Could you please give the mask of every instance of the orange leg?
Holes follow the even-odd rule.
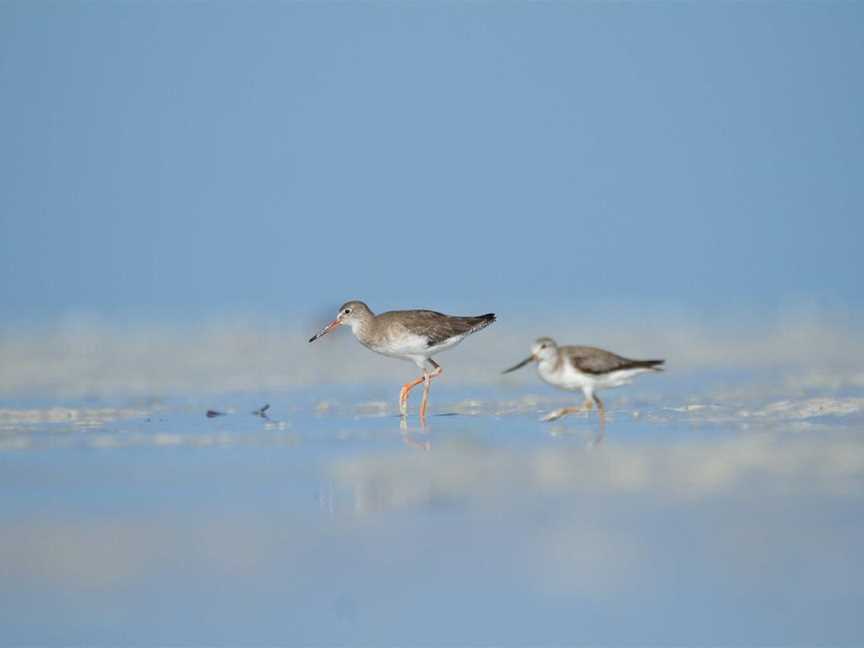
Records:
[[[555,420],[572,413],[578,413],[583,411],[590,412],[594,403],[588,398],[581,406],[569,407],[559,409],[552,412],[541,418],[540,420],[546,422]]]
[[[408,383],[404,384],[400,392],[400,396],[399,400],[400,406],[400,412],[402,416],[407,416],[408,404],[408,397],[411,390],[424,381],[425,373],[424,376]]]
[[[427,409],[429,392],[432,378],[439,376],[444,371],[440,366],[436,366],[435,370],[430,373],[425,373],[423,378],[424,386],[423,397],[421,402],[420,413],[421,420],[425,419]]]

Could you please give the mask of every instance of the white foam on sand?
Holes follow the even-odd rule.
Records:
[[[93,428],[102,426],[108,423],[134,418],[143,418],[153,411],[136,408],[82,408],[53,406],[45,408],[18,409],[14,408],[0,408],[0,430],[21,429],[27,426],[43,426],[47,424],[62,424],[72,428]]]
[[[378,400],[354,402],[329,400],[311,404],[304,408],[287,404],[280,408],[280,418],[261,420],[244,413],[226,429],[200,431],[186,428],[189,414],[203,417],[204,410],[191,412],[189,405],[154,404],[148,407],[86,407],[0,408],[0,451],[75,446],[110,448],[137,446],[166,446],[291,445],[302,440],[306,420],[365,421],[374,427],[377,420],[396,415],[396,404]],[[627,406],[609,407],[607,416],[610,426],[621,420],[640,420],[640,425],[661,428],[673,425],[720,428],[729,432],[737,430],[792,432],[813,432],[823,430],[859,430],[864,424],[864,397],[825,397],[746,402],[716,400],[678,405],[656,404],[639,408]],[[565,402],[559,395],[545,396],[529,394],[516,399],[492,400],[469,399],[438,405],[443,413],[475,418],[482,430],[495,425],[494,421],[514,417],[537,419]],[[572,434],[567,425],[596,427],[596,413],[573,415],[559,424],[541,426],[554,436]],[[366,440],[375,431],[362,427],[347,430],[339,427],[338,438]],[[253,420],[261,425],[250,425]]]

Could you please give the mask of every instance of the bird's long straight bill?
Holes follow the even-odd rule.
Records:
[[[530,356],[516,365],[502,372],[502,374],[510,373],[523,367],[527,364],[534,360],[534,356]]]
[[[333,320],[320,331],[310,338],[309,341],[310,343],[316,340],[329,332],[340,324],[339,320]]]

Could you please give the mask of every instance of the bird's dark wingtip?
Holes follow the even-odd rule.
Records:
[[[488,313],[483,315],[473,317],[469,320],[472,324],[471,332],[475,332],[483,329],[490,325],[496,321],[496,317],[494,313]]]

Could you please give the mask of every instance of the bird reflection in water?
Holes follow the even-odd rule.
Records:
[[[408,421],[406,417],[400,415],[400,431],[403,442],[410,447],[420,450],[429,451],[432,446],[431,441],[427,440],[421,440],[415,437],[413,427],[408,425]],[[425,418],[420,418],[420,424],[418,433],[423,435],[428,434]]]
[[[603,446],[606,438],[606,417],[602,416],[598,416],[598,423],[591,431],[590,435],[585,435],[585,429],[581,427],[576,428],[561,424],[555,425],[548,429],[549,435],[555,438],[562,438],[578,436],[582,438],[588,437],[585,444],[588,449],[596,447]],[[590,424],[591,412],[586,412]]]

